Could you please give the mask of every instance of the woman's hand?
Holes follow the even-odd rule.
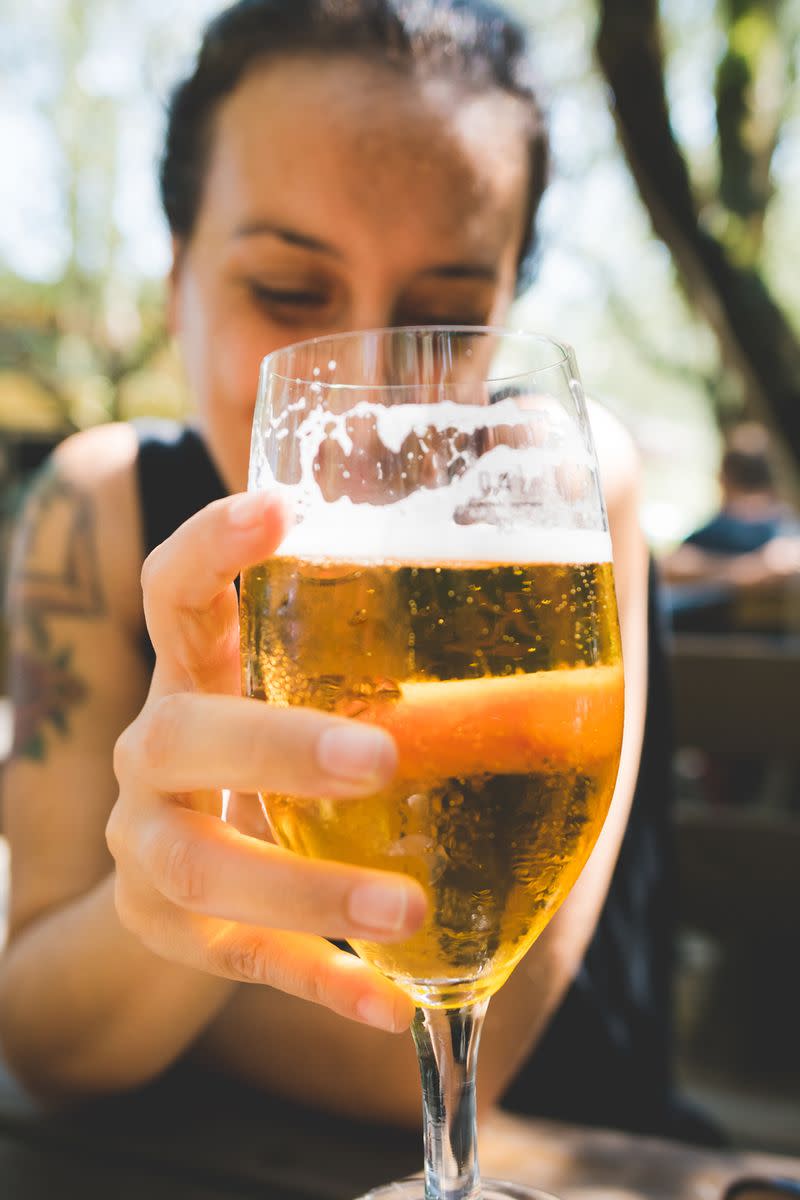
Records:
[[[242,566],[258,563],[274,552],[286,530],[286,515],[273,496],[254,494],[225,498],[200,511],[148,557],[142,575],[146,620],[158,660],[146,706],[117,742],[114,765],[121,791],[107,826],[107,843],[116,862],[116,906],[122,924],[152,950],[167,959],[238,981],[265,983],[378,1027],[399,1031],[409,1026],[413,1002],[365,964],[322,939],[403,940],[422,923],[426,902],[422,887],[409,877],[300,857],[272,844],[245,835],[204,809],[225,789],[343,797],[373,793],[391,779],[397,762],[392,737],[378,728],[307,709],[279,708],[240,696],[238,603],[232,581]]]

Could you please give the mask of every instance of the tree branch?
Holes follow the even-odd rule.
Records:
[[[734,265],[722,244],[705,229],[699,220],[687,167],[672,131],[664,83],[663,62],[657,0],[600,0],[601,16],[596,45],[599,62],[612,91],[615,120],[626,155],[657,236],[663,240],[672,253],[684,291],[710,323],[719,340],[723,359],[742,378],[750,406],[758,409],[782,433],[796,460],[800,462],[800,342],[757,271]]]

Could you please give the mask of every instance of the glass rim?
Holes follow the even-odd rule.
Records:
[[[395,384],[355,384],[327,382],[318,377],[309,380],[298,376],[286,375],[269,367],[270,362],[286,352],[328,343],[342,342],[359,337],[395,334],[432,333],[470,334],[518,339],[529,342],[548,345],[556,351],[553,361],[528,369],[501,376],[482,379],[482,383],[494,385],[509,385],[512,381],[525,380],[569,363],[570,345],[549,335],[505,326],[454,324],[412,325],[377,327],[344,331],[328,335],[320,335],[278,347],[262,358],[259,371],[261,381],[267,376],[288,383],[300,384],[310,388],[345,391],[367,391],[380,393],[419,390],[419,383]],[[474,387],[474,383],[455,381],[431,386],[452,389]]]

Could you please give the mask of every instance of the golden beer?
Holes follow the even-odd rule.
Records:
[[[342,564],[283,557],[245,571],[240,589],[245,693],[274,704],[310,706],[385,726],[398,742],[399,768],[392,785],[378,794],[351,799],[262,796],[277,840],[297,853],[406,873],[421,881],[430,902],[424,926],[400,944],[354,943],[357,952],[405,989],[418,1004],[454,1008],[495,993],[567,895],[598,837],[615,784],[623,722],[623,681],[611,563],[484,565]]]

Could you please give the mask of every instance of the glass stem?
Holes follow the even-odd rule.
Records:
[[[476,1071],[479,1040],[489,999],[457,1009],[418,1008],[412,1027],[422,1080],[425,1154],[425,1200],[479,1200],[481,1194],[477,1148],[476,1105]]]

